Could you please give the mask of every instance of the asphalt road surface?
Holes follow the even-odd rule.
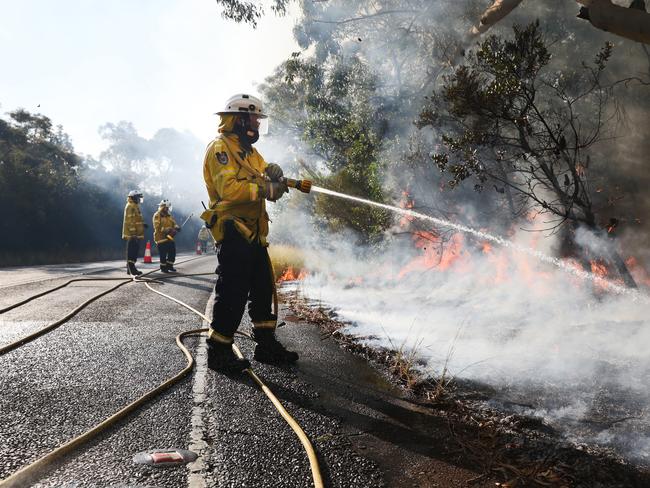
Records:
[[[58,329],[0,357],[0,480],[98,423],[181,370],[187,364],[174,339],[179,332],[208,326],[197,315],[154,293],[139,283],[129,283],[95,302]],[[185,340],[198,363],[194,373],[42,474],[36,487],[313,487],[307,456],[296,436],[263,393],[248,376],[223,376],[205,368],[205,339],[196,337]],[[277,334],[288,347],[300,352],[302,358],[295,366],[277,367],[253,363],[253,368],[307,433],[317,451],[326,486],[347,487],[409,486],[436,487],[466,486],[466,481],[477,476],[461,459],[449,462],[444,439],[435,437],[439,430],[425,410],[400,398],[399,392],[363,361],[339,349],[331,340],[321,340],[317,326],[294,321],[286,310],[280,310],[287,323]],[[117,282],[78,282],[0,316],[0,346],[55,321],[87,299]],[[111,271],[105,262],[58,271],[37,268],[3,270],[0,286],[0,308],[67,281],[71,274],[102,272],[97,277],[125,276],[121,268]],[[209,312],[214,276],[178,277],[153,286],[199,310]],[[186,467],[158,468],[134,464],[132,458],[138,452],[171,448],[191,449],[199,454],[199,459]],[[212,273],[217,259],[211,255],[181,263],[192,256],[179,256],[177,268],[181,273]],[[237,341],[245,355],[252,359],[253,347],[249,340]],[[251,325],[245,320],[240,330],[248,331]],[[145,272],[155,266],[140,266]],[[48,281],[33,281],[42,275]]]

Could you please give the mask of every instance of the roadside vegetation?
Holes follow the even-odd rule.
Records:
[[[442,218],[474,209],[458,219],[503,234],[516,227],[527,227],[531,214],[545,222],[545,233],[561,235],[560,256],[575,259],[588,269],[594,257],[574,242],[579,226],[601,239],[609,276],[635,287],[635,282],[617,248],[626,248],[630,254],[644,253],[638,237],[649,235],[646,216],[650,213],[650,199],[645,198],[640,180],[650,182],[639,165],[650,149],[640,130],[649,109],[650,69],[646,50],[629,40],[614,39],[572,15],[570,1],[555,7],[544,2],[531,10],[518,9],[509,16],[512,22],[498,24],[486,37],[469,40],[465,34],[485,7],[484,2],[438,2],[386,0],[376,1],[301,3],[301,18],[293,31],[302,51],[294,52],[260,88],[275,118],[271,136],[297,152],[296,169],[322,187],[392,205],[409,199],[416,210]],[[309,212],[330,233],[353,232],[359,244],[381,245],[396,236],[393,217],[384,210],[317,195]],[[253,22],[263,12],[252,8],[250,19],[226,10],[223,14],[238,21]],[[436,229],[414,224],[399,234],[424,230],[444,239]],[[617,142],[624,133],[628,144]],[[231,6],[239,2],[220,2]]]
[[[124,244],[121,238],[123,211],[128,191],[135,188],[152,188],[145,195],[142,211],[149,228],[145,234],[145,239],[152,240],[151,218],[162,198],[147,176],[148,169],[138,172],[138,158],[128,152],[135,137],[121,126],[106,126],[103,132],[110,141],[109,150],[101,156],[102,162],[83,157],[75,152],[69,137],[61,126],[55,126],[47,116],[19,109],[9,113],[7,119],[0,118],[0,206],[3,210],[3,226],[5,230],[0,247],[0,266],[89,261],[120,258],[124,253]],[[180,249],[193,249],[198,230],[196,218],[178,238],[177,242]],[[171,188],[162,188],[168,196]],[[183,215],[176,213],[177,220]],[[195,205],[200,208],[198,200]]]
[[[280,244],[269,246],[269,255],[273,266],[275,282],[283,277],[292,276],[284,279],[294,279],[306,271],[304,257],[302,252],[298,247]]]

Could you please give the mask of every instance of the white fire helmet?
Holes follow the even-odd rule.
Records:
[[[166,207],[170,213],[172,211],[172,207],[171,203],[168,199],[164,199],[159,203],[159,207]]]
[[[268,115],[264,113],[262,100],[252,95],[246,94],[237,94],[230,97],[227,101],[224,109],[216,113],[218,115],[236,114],[249,113],[258,116],[260,124],[258,131],[263,135],[268,132]]]
[[[142,191],[135,189],[136,190],[132,190],[128,193],[128,197],[135,198],[139,199],[139,201],[141,204],[144,200]]]

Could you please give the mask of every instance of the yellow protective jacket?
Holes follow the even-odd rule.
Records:
[[[236,228],[249,243],[258,240],[262,245],[267,246],[268,225],[269,219],[266,211],[265,200],[260,189],[264,184],[264,170],[268,165],[254,147],[252,153],[245,155],[242,149],[237,136],[231,133],[222,133],[208,145],[204,159],[203,174],[211,205],[201,216],[208,224],[216,242],[223,240],[225,221],[233,221]]]
[[[210,240],[210,236],[209,231],[206,227],[202,226],[199,231],[198,236],[198,240],[201,241],[206,241]]]
[[[173,239],[168,239],[167,234],[171,229],[177,227],[177,225],[173,217],[168,212],[165,216],[161,212],[161,208],[154,214],[153,218],[154,240],[157,244]]]
[[[127,197],[127,203],[124,210],[124,215],[122,237],[124,239],[128,239],[134,237],[141,239],[144,239],[144,221],[138,204],[137,204]]]

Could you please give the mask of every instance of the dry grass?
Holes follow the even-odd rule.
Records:
[[[274,270],[274,277],[276,281],[290,269],[296,276],[305,270],[304,256],[301,250],[296,247],[285,245],[272,245],[268,247],[269,253]]]
[[[387,362],[391,372],[399,378],[407,389],[411,390],[423,380],[421,373],[417,370],[416,363],[418,350],[421,345],[420,339],[415,346],[411,348],[406,347],[405,340],[397,349],[389,336],[389,340],[392,351]]]
[[[405,339],[398,347],[387,334],[390,346],[384,362],[389,368],[390,372],[398,379],[407,390],[411,391],[433,403],[444,402],[450,395],[454,379],[449,374],[448,365],[454,353],[454,345],[460,332],[458,332],[448,351],[442,370],[439,375],[434,375],[422,369],[423,364],[419,359],[419,353],[422,346],[422,339],[418,339],[412,347],[407,347]]]

